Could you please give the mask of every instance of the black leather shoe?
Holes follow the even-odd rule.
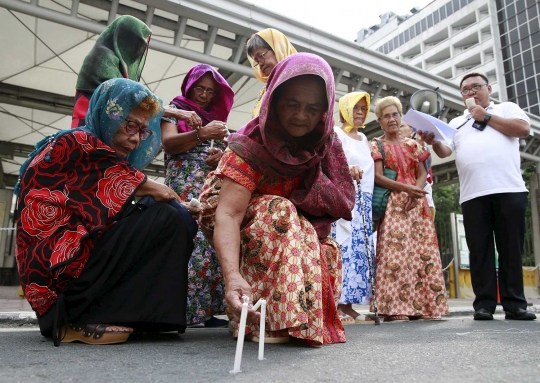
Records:
[[[474,314],[474,320],[493,320],[493,316],[491,312],[490,313],[487,309],[481,308],[477,310],[476,310]]]
[[[535,314],[524,309],[518,309],[514,311],[505,311],[506,315],[505,314],[505,319],[510,320],[533,320],[537,319],[536,315]]]

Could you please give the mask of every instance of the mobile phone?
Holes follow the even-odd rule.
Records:
[[[475,121],[474,122],[472,125],[472,127],[480,131],[483,131],[485,128],[487,124],[483,122]]]

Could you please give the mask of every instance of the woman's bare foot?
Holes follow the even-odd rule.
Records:
[[[355,319],[361,314],[357,312],[352,308],[352,304],[350,303],[346,304],[338,304],[338,310],[340,314],[345,314]]]

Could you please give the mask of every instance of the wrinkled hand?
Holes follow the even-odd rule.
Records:
[[[253,323],[260,323],[260,313],[253,310],[253,304],[251,296],[252,294],[251,287],[239,273],[235,275],[226,278],[225,288],[226,294],[225,296],[226,304],[233,316],[235,321],[239,322],[243,303],[242,296],[245,295],[249,297],[248,314],[246,324]]]
[[[417,200],[414,198],[410,196],[408,196],[406,202],[404,206],[404,210],[406,211],[410,211],[411,210],[415,207],[417,206]]]
[[[214,148],[208,150],[209,155],[205,161],[208,166],[212,169],[216,168],[221,158],[223,153],[220,149]]]
[[[416,186],[412,185],[408,185],[406,192],[411,197],[415,199],[425,197],[426,194],[428,194],[428,192]]]
[[[364,171],[357,165],[352,165],[354,166],[350,166],[350,172],[353,179],[359,183],[360,183],[361,180],[363,176]]]
[[[192,111],[186,111],[177,109],[176,112],[176,117],[177,119],[185,121],[187,125],[188,125],[195,129],[199,129],[202,125],[202,121],[200,117],[198,116],[196,112]]]
[[[484,119],[487,113],[487,112],[482,106],[478,105],[475,105],[471,107],[470,106],[469,110],[473,119],[476,121],[483,122]]]
[[[211,122],[204,127],[199,129],[198,133],[200,138],[205,141],[213,139],[216,140],[222,140],[228,133],[228,131],[225,123],[217,120]]]
[[[202,217],[202,210],[201,208],[190,205],[188,202],[181,202],[182,205],[188,210],[194,220],[195,219],[199,224]]]
[[[182,202],[180,198],[175,191],[170,188],[164,184],[156,183],[154,187],[154,189],[150,194],[154,199],[155,201],[160,202],[168,202],[175,199],[179,202]]]
[[[418,136],[427,144],[429,145],[433,145],[435,141],[434,139],[435,137],[434,133],[426,132],[424,132],[420,130],[418,130],[417,135]]]

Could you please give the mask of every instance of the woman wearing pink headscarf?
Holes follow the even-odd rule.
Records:
[[[175,190],[182,200],[188,202],[193,198],[198,198],[207,174],[217,166],[225,147],[224,138],[228,133],[226,122],[234,101],[234,92],[224,78],[208,64],[198,64],[187,73],[180,88],[182,93],[171,102],[171,108],[177,108],[178,120],[165,118],[161,125],[165,155],[165,184]],[[194,239],[194,250],[189,263],[188,301],[187,306],[187,324],[204,323],[205,327],[218,327],[227,325],[227,321],[212,316],[224,312],[224,289],[221,268],[214,250],[200,231]]]
[[[244,127],[241,134],[231,134],[229,144],[217,169],[209,174],[201,195],[203,214],[201,227],[206,236],[212,240],[222,266],[226,289],[226,301],[230,317],[238,321],[244,294],[250,298],[246,331],[250,340],[258,341],[260,314],[251,309],[253,303],[262,298],[267,300],[266,333],[265,340],[269,343],[287,342],[290,336],[303,339],[314,345],[345,342],[344,330],[337,311],[337,304],[341,291],[341,256],[338,244],[329,236],[332,222],[340,218],[351,219],[355,191],[343,149],[333,129],[334,82],[331,67],[318,56],[303,53],[290,56],[276,66],[269,78],[266,97],[262,100],[261,113]],[[239,332],[237,324],[233,336]]]

